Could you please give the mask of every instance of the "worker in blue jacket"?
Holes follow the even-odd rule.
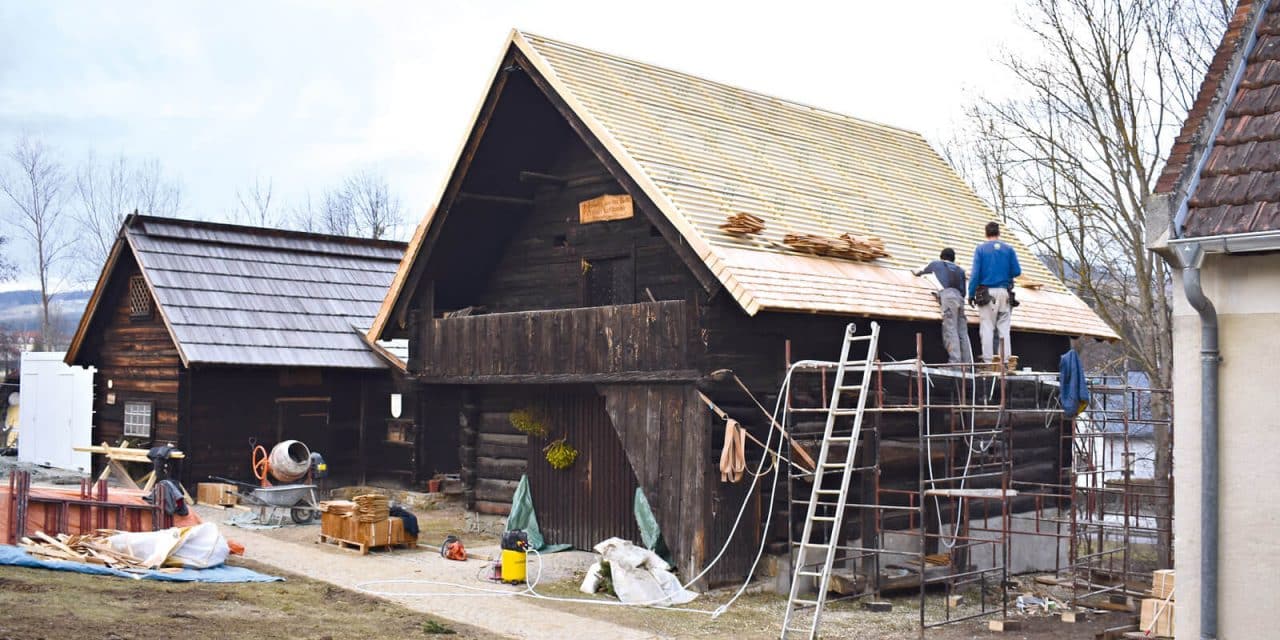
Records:
[[[1021,275],[1021,268],[1015,251],[1008,243],[1000,241],[1000,225],[991,221],[985,228],[986,241],[978,246],[974,253],[969,282],[968,303],[978,308],[980,323],[979,327],[983,362],[1008,364],[1012,352],[1010,335],[1011,319],[1011,299],[1014,278]],[[997,330],[1001,343],[1000,356],[1002,360],[996,359],[994,339]]]

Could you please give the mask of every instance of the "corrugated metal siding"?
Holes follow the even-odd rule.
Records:
[[[547,440],[531,439],[527,471],[540,527],[548,543],[568,543],[579,549],[589,549],[602,540],[615,536],[634,541],[641,540],[632,509],[637,480],[607,413],[604,399],[594,393],[566,390],[555,390],[547,396],[545,407],[550,435]],[[541,450],[551,441],[563,437],[580,452],[574,466],[562,471],[553,470]]]

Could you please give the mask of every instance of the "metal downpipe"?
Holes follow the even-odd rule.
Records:
[[[1218,633],[1219,536],[1219,369],[1220,360],[1218,316],[1214,305],[1205,295],[1201,286],[1201,267],[1204,255],[1200,245],[1191,245],[1183,271],[1183,288],[1189,303],[1198,312],[1201,322],[1201,455],[1202,459],[1200,501],[1201,512],[1200,549],[1200,640],[1216,640]]]

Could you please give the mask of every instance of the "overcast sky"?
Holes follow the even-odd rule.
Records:
[[[775,0],[767,3],[668,1],[630,3],[541,1],[300,3],[284,2],[31,2],[0,0],[0,146],[7,150],[20,131],[43,137],[72,165],[89,153],[157,159],[183,186],[184,216],[222,220],[235,206],[235,190],[260,177],[274,180],[277,201],[285,205],[307,192],[320,193],[357,168],[372,168],[385,174],[406,205],[411,224],[400,232],[404,237],[430,205],[508,33],[513,27],[860,117],[920,131],[935,143],[944,139],[973,95],[1000,95],[1007,89],[995,56],[1019,37],[1014,0],[813,3]]]

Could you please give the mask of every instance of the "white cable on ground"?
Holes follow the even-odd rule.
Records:
[[[549,601],[589,603],[610,606],[645,606],[667,610],[714,615],[712,610],[663,606],[662,603],[669,601],[669,596],[651,601],[627,603],[616,601],[549,596],[537,593],[535,589],[541,577],[542,565],[541,555],[535,549],[530,549],[538,561],[537,571],[532,581],[528,582],[524,589],[514,591],[442,581],[423,579],[396,579],[369,581],[354,585],[355,589],[371,595],[386,597],[527,597]],[[431,592],[382,590],[373,587],[383,585],[435,585],[465,590],[467,593],[430,591]]]

